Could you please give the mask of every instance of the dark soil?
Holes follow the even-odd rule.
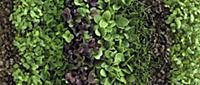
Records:
[[[13,80],[12,73],[12,67],[14,63],[15,65],[15,61],[16,63],[18,57],[16,49],[14,48],[12,44],[15,36],[14,35],[14,28],[12,26],[10,20],[9,22],[9,17],[11,13],[12,9],[12,0],[0,0],[0,85],[15,85],[15,84]]]
[[[151,45],[153,50],[152,51],[152,57],[151,68],[151,72],[150,85],[170,85],[169,81],[170,79],[170,66],[171,66],[169,49],[171,45],[171,40],[170,36],[171,32],[168,25],[165,23],[165,19],[169,14],[169,8],[168,10],[165,6],[164,8],[164,4],[163,0],[143,0],[147,8],[148,6],[150,9],[148,12],[148,18],[147,20],[150,27],[154,30],[151,37],[151,41],[152,45]]]

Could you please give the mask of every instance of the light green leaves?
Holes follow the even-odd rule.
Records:
[[[99,15],[95,15],[94,17],[94,21],[97,23],[99,23],[102,17]]]
[[[103,69],[100,70],[100,75],[104,77],[106,77],[107,76],[105,70]]]
[[[31,69],[34,70],[36,70],[39,66],[37,64],[33,63],[31,65]]]
[[[95,29],[95,33],[97,36],[101,36],[101,34],[98,29]]]
[[[103,85],[111,85],[111,84],[108,78],[107,79],[106,77]]]
[[[124,77],[120,77],[119,81],[124,82],[122,83],[126,84],[126,79]]]
[[[100,59],[103,54],[103,48],[100,48],[97,55],[94,55],[94,58],[98,60]]]
[[[101,67],[98,67],[100,78],[100,83],[104,85],[130,85],[136,80],[129,81],[127,80],[128,76],[128,75],[133,74],[135,79],[137,79],[141,78],[138,83],[135,82],[133,83],[140,84],[141,81],[145,83],[142,84],[146,84],[149,75],[145,75],[147,74],[146,69],[148,69],[148,65],[146,64],[143,66],[139,67],[142,63],[137,61],[144,60],[145,64],[146,62],[149,63],[149,60],[145,59],[149,57],[146,52],[142,50],[147,50],[146,46],[146,40],[149,30],[144,30],[144,23],[146,23],[141,15],[144,11],[141,12],[142,6],[138,5],[137,1],[133,0],[110,0],[110,2],[106,3],[104,3],[108,1],[104,0],[100,0],[97,2],[102,2],[103,4],[99,3],[99,10],[94,17],[95,25],[94,30],[96,35],[99,36],[101,43],[98,43],[104,48],[105,48],[102,52],[101,58],[102,62]],[[96,60],[100,59],[100,56],[94,55]],[[141,44],[142,39],[142,43],[144,38],[145,44],[145,45]],[[128,12],[127,11],[131,12],[130,15],[126,13]],[[135,58],[129,58],[133,56],[133,54]],[[146,37],[141,38],[141,35]],[[107,7],[103,8],[105,4]],[[101,51],[98,52],[101,54]],[[120,10],[122,11],[117,11]]]
[[[82,7],[77,9],[80,15],[84,16],[88,13],[90,13],[89,9]]]
[[[128,82],[132,82],[136,81],[135,77],[132,73],[131,75],[128,75],[128,80],[127,78]]]
[[[131,4],[132,1],[136,1],[134,0],[120,0],[124,3],[122,4],[129,4],[127,5]]]
[[[101,34],[99,30],[99,26],[97,25],[94,26],[95,33],[97,36],[101,36]]]
[[[121,61],[124,61],[124,55],[121,53],[117,53],[115,56],[114,61],[114,65],[118,65]]]
[[[117,16],[116,19],[116,21],[115,21],[118,27],[122,28],[128,25],[129,24],[129,20],[121,16]]]
[[[60,84],[55,84],[56,80],[61,80],[61,76],[63,76],[63,68],[65,71],[65,67],[63,64],[64,59],[63,58],[62,51],[65,41],[70,42],[73,38],[74,36],[68,31],[65,32],[65,27],[59,24],[64,24],[58,21],[60,21],[60,16],[63,11],[64,1],[62,0],[53,1],[29,0],[16,0],[18,1],[14,1],[14,6],[12,14],[10,18],[12,22],[15,26],[17,30],[14,44],[17,48],[19,52],[20,58],[19,67],[16,63],[13,70],[14,81],[15,81],[17,85],[21,85],[25,84],[30,85],[32,84],[37,85],[62,85]],[[54,75],[50,75],[49,70],[50,72],[50,68],[55,73]],[[85,9],[80,9],[79,13],[85,13]],[[54,78],[55,79],[50,79],[50,77]],[[42,80],[46,80],[43,83]],[[64,31],[65,33],[63,34]]]
[[[108,23],[104,20],[102,19],[99,24],[101,28],[106,28],[108,25]]]
[[[177,18],[176,17],[175,22],[177,26],[177,29],[180,29],[181,27],[181,18]]]
[[[105,11],[102,15],[103,16],[97,15],[94,16],[94,21],[98,24],[100,24],[98,25],[102,28],[104,28],[108,26],[108,22],[106,21],[109,21],[111,18],[111,13],[109,11]]]
[[[111,30],[111,28],[110,26],[108,30],[107,28],[109,25],[110,24],[109,21],[111,19],[111,15],[110,11],[106,11],[101,15],[103,16],[97,15],[94,16],[94,20],[99,26],[98,28],[96,25],[95,30],[95,34],[98,36],[105,36],[107,32],[107,31]]]
[[[122,7],[120,6],[116,4],[115,4],[111,7],[115,10],[118,10]]]
[[[31,17],[34,18],[39,18],[39,17],[32,9],[30,12]]]
[[[195,19],[194,20],[194,15],[192,14],[190,14],[190,22],[193,23]]]
[[[105,11],[102,15],[103,19],[107,20],[108,22],[111,18],[111,14],[110,11]]]
[[[40,35],[39,31],[35,31],[35,33],[33,35],[37,37]]]
[[[133,72],[133,68],[129,65],[127,63],[127,66],[131,72]]]
[[[109,0],[104,0],[106,3],[111,1]]]
[[[67,31],[61,36],[64,38],[66,42],[70,43],[71,41],[74,37],[69,31]]]
[[[78,6],[84,6],[85,5],[83,1],[84,0],[74,0],[74,4]]]
[[[195,84],[199,84],[199,80],[198,82],[198,83],[194,80],[198,80],[200,79],[199,77],[191,77],[195,75],[198,70],[198,72],[200,71],[199,66],[199,56],[200,56],[198,52],[200,50],[194,49],[199,47],[199,43],[196,43],[196,39],[199,39],[199,37],[196,37],[200,35],[200,31],[194,29],[199,29],[199,17],[196,15],[199,15],[197,8],[200,6],[199,4],[197,5],[200,1],[195,2],[191,0],[184,0],[186,1],[176,0],[173,1],[169,0],[165,0],[165,4],[170,8],[170,12],[172,12],[172,14],[170,14],[166,22],[169,24],[173,32],[177,32],[172,35],[175,36],[170,50],[172,53],[171,52],[172,59],[171,57],[172,64],[172,68],[173,68],[171,73],[172,75],[171,80],[172,85],[178,84],[180,85],[185,84],[190,85]],[[198,61],[198,62],[196,61],[197,59]],[[196,5],[191,5],[194,4]]]
[[[89,40],[90,38],[88,30],[87,32],[86,30],[83,34],[84,37],[82,37],[86,40]]]
[[[24,63],[23,66],[27,69],[31,68],[30,67],[30,65],[26,63]]]

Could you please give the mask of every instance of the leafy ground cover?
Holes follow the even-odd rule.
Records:
[[[171,85],[169,84],[176,85],[199,85],[200,81],[199,74],[199,23],[199,14],[200,2],[196,0],[12,0],[1,0],[0,5],[0,84],[7,85]],[[14,5],[12,9],[12,4]]]
[[[68,29],[69,30],[68,33],[72,33],[67,36],[66,37],[68,41],[64,46],[64,54],[66,58],[67,62],[69,62],[69,67],[66,69],[67,71],[65,75],[65,78],[69,85],[94,85],[98,84],[98,80],[96,77],[94,65],[95,65],[96,61],[94,57],[95,50],[96,51],[98,51],[100,46],[99,45],[97,42],[97,37],[95,34],[93,29],[94,27],[93,15],[94,15],[96,11],[97,1],[90,1],[72,0],[66,0],[66,2],[63,15],[64,19],[65,25]]]
[[[145,9],[143,5],[143,4],[138,1],[123,1],[118,0],[120,1],[106,1],[108,2],[99,1],[99,3],[103,3],[99,6],[100,11],[98,13],[94,18],[95,23],[95,34],[100,37],[100,40],[98,41],[102,47],[100,48],[99,53],[103,55],[99,58],[104,62],[99,65],[101,66],[97,66],[95,67],[99,70],[97,72],[100,76],[97,77],[101,80],[100,84],[107,85],[127,85],[148,84],[149,79],[150,75],[149,71],[151,56],[150,58],[149,47],[150,42],[148,42],[150,39],[150,30],[146,28],[147,22],[145,22],[145,17],[147,16],[145,13]],[[100,56],[96,56],[97,60]]]
[[[101,0],[97,1],[87,1],[89,2],[81,1],[69,0],[64,11],[65,16],[64,17],[65,22],[67,22],[67,26],[73,35],[69,35],[70,40],[74,38],[71,43],[67,43],[64,48],[65,55],[73,68],[66,73],[66,80],[68,80],[69,84],[75,84],[79,85],[84,84],[90,84],[94,82],[97,84],[112,85],[120,84],[124,85],[141,84],[147,84],[150,76],[149,73],[150,54],[147,50],[149,49],[147,45],[149,45],[148,40],[150,38],[148,34],[150,30],[146,29],[144,25],[148,23],[145,22],[145,11],[142,4],[137,1],[132,2],[118,1],[105,1]],[[128,7],[132,7],[129,10]],[[126,19],[129,18],[130,20]],[[131,37],[134,36],[134,38]]]
[[[172,66],[171,75],[172,75],[171,80],[172,85],[199,85],[200,83],[199,70],[200,72],[199,65],[199,51],[200,53],[199,42],[199,25],[199,15],[200,11],[199,10],[200,6],[200,2],[196,0],[172,0],[174,1],[169,0],[165,0],[166,6],[166,7],[170,8],[171,15],[170,13],[170,15],[166,21],[170,26],[173,32],[173,37],[172,48],[170,49],[171,55]]]
[[[10,18],[11,18],[13,25],[14,23],[17,31],[17,32],[14,44],[19,50],[20,57],[20,61],[19,63],[14,65],[14,70],[13,74],[15,82],[19,85],[60,85],[64,83],[63,79],[65,70],[67,63],[66,61],[65,63],[64,57],[62,53],[63,46],[65,41],[65,36],[69,35],[67,30],[64,26],[61,20],[62,9],[64,8],[64,0],[58,0],[54,1],[46,0],[47,1],[39,0],[21,0],[16,1],[18,0],[14,1],[15,5],[13,10],[14,10]]]
[[[96,84],[114,85],[119,84],[125,85],[140,84],[147,84],[150,77],[150,64],[151,60],[150,47],[150,38],[151,33],[149,29],[146,27],[148,23],[144,20],[149,16],[144,12],[148,11],[140,1],[123,1],[91,0],[85,1],[79,0],[53,1],[27,1],[23,0],[21,1],[15,1],[14,13],[12,14],[11,19],[17,30],[17,32],[14,44],[19,50],[20,58],[20,62],[14,66],[15,70],[13,74],[15,80],[17,84],[61,84],[60,82],[65,80],[68,84],[75,84],[79,85]],[[63,50],[65,57],[64,59],[62,55],[61,46],[64,46]],[[62,14],[63,19],[59,18]],[[64,2],[66,6],[63,8]],[[54,75],[50,75],[51,73],[55,73]],[[52,6],[52,9],[48,8]],[[63,44],[65,39],[65,45]]]

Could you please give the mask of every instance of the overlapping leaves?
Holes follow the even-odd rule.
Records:
[[[74,0],[70,1],[66,1],[66,3],[67,3],[63,14],[64,20],[66,24],[66,27],[68,27],[70,31],[74,35],[73,39],[69,37],[68,37],[71,42],[67,42],[64,47],[64,56],[65,54],[67,61],[65,62],[69,62],[70,67],[66,69],[67,71],[65,75],[65,80],[71,85],[89,85],[98,84],[98,81],[96,77],[94,65],[95,61],[95,58],[98,59],[101,57],[102,53],[96,53],[96,50],[97,52],[99,48],[99,44],[97,42],[97,38],[94,34],[93,29],[94,28],[92,19],[93,21],[92,10],[95,14],[96,9],[95,7],[97,2],[92,0],[85,1],[81,0]],[[94,58],[95,54],[97,57]]]
[[[146,42],[148,38],[148,31],[150,30],[145,29],[142,14],[144,13],[144,10],[138,8],[142,7],[142,5],[138,4],[138,1],[128,0],[117,1],[113,0],[99,0],[98,3],[98,8],[101,10],[98,10],[98,14],[95,15],[94,18],[96,25],[94,26],[95,34],[100,37],[100,40],[97,42],[102,45],[101,50],[100,48],[99,53],[103,53],[102,57],[100,59],[104,60],[102,61],[104,62],[96,66],[98,75],[98,77],[101,81],[99,82],[104,85],[118,85],[116,84],[124,85],[143,84],[147,84],[149,76],[148,70],[148,66],[150,61],[150,57],[147,51],[148,47],[148,42]],[[131,5],[125,6],[128,4],[122,4],[124,3],[128,3]],[[141,60],[146,63],[142,64]],[[103,10],[100,9],[105,9]]]
[[[173,45],[171,49],[171,58],[173,70],[171,71],[172,73],[171,81],[172,85],[182,84],[197,85],[200,83],[200,79],[198,76],[200,70],[199,67],[199,49],[200,51],[199,44],[199,32],[200,34],[199,27],[199,19],[200,19],[199,15],[200,13],[198,9],[200,8],[199,1],[193,0],[172,0],[174,1],[169,0],[165,0],[165,1],[167,5],[166,6],[170,8],[170,10],[172,13],[168,18],[166,21],[170,26],[173,30],[172,31],[174,32],[174,36],[176,36],[173,40]]]
[[[64,73],[66,66],[67,63],[65,63],[62,53],[62,47],[66,39],[66,42],[70,42],[72,37],[71,33],[65,29],[63,25],[60,21],[61,21],[60,15],[61,15],[64,4],[64,0],[51,1],[49,0],[45,1],[39,0],[16,0],[15,2],[14,11],[12,15],[11,14],[11,19],[17,30],[17,32],[14,44],[19,50],[20,58],[20,62],[14,66],[14,74],[13,72],[14,79],[17,85],[33,85],[31,84],[38,85],[60,85],[65,83],[66,82],[62,80],[64,77]]]

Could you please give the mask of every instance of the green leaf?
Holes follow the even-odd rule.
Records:
[[[32,65],[31,63],[31,66],[32,70],[36,70],[39,66],[38,65],[33,63]]]
[[[13,67],[15,69],[19,68],[19,65],[18,64],[14,64]]]
[[[176,18],[175,20],[177,27],[177,29],[180,29],[181,27],[181,22],[180,18]]]
[[[188,46],[187,51],[188,53],[192,54],[196,53],[189,47]]]
[[[27,9],[29,8],[25,8],[23,14],[23,15],[27,15],[29,10]]]
[[[105,63],[102,63],[101,66],[103,68],[107,71],[109,69],[109,65]]]
[[[91,39],[90,38],[88,31],[85,31],[83,35],[84,35],[84,39],[87,40]]]
[[[64,38],[66,42],[70,43],[71,41],[74,37],[69,31],[67,31],[61,36]]]
[[[56,81],[55,85],[63,85],[61,84],[62,80],[57,78]]]
[[[134,0],[120,0],[125,4],[129,4],[128,5],[132,3],[130,2]]]
[[[39,17],[35,12],[31,10],[30,13],[32,14],[30,14],[32,18],[39,18]]]
[[[126,4],[126,1],[124,0],[120,0],[124,3],[122,4]]]
[[[103,85],[111,85],[111,83],[110,83],[108,78],[106,78]]]
[[[127,74],[131,74],[131,72],[127,69],[122,69],[123,72]]]
[[[115,21],[118,27],[124,27],[128,25],[129,24],[129,20],[121,16],[117,16],[116,19],[116,21]]]
[[[118,65],[122,60],[123,62],[123,58],[125,56],[121,53],[118,53],[115,55],[114,64],[114,65]]]
[[[190,14],[190,22],[193,23],[194,21],[194,15],[192,14]]]
[[[109,21],[111,19],[111,15],[110,11],[105,11],[102,16],[105,20]]]
[[[109,0],[104,0],[106,3],[111,1]]]
[[[99,23],[102,17],[99,15],[95,15],[94,18],[95,23]]]
[[[111,59],[111,55],[112,51],[108,50],[107,49],[104,53],[105,57],[109,59]]]
[[[126,79],[124,77],[120,77],[119,81],[124,83],[125,85],[126,83]]]
[[[102,19],[99,24],[101,28],[104,28],[108,26],[108,23],[103,19]]]
[[[35,30],[34,36],[38,37],[40,33],[39,33],[38,29],[36,32]]]
[[[122,7],[115,4],[111,7],[115,10],[118,10]]]
[[[95,59],[99,60],[103,54],[103,48],[100,48],[97,55],[93,56],[95,57]]]
[[[100,70],[100,75],[104,77],[106,77],[107,76],[105,70],[103,69]]]
[[[101,34],[102,37],[105,37],[107,33],[105,28],[100,28],[98,29]]]
[[[84,16],[88,13],[90,12],[89,9],[81,7],[81,8],[76,9],[79,11],[77,12],[81,14],[80,15]]]
[[[128,63],[127,66],[132,73],[133,71],[133,69]]]
[[[23,63],[23,66],[27,69],[31,68],[30,67],[30,65],[26,63]]]
[[[97,36],[101,36],[101,34],[98,29],[99,27],[97,25],[93,28],[95,28],[95,33]]]
[[[132,82],[136,81],[135,77],[132,73],[131,75],[128,75],[128,79],[127,80],[128,82]]]
[[[52,85],[52,83],[51,82],[46,80],[44,84],[45,85]]]
[[[114,28],[112,27],[116,26],[116,22],[114,20],[110,20],[109,23],[109,27]]]
[[[78,6],[84,6],[85,4],[81,1],[83,0],[74,0],[74,4]]]

